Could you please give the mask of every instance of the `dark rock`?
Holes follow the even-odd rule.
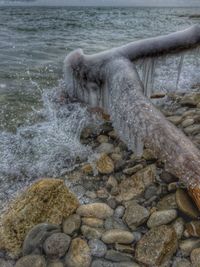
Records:
[[[70,235],[77,231],[80,227],[81,223],[81,219],[79,215],[77,214],[73,214],[68,217],[68,218],[64,220],[62,225],[63,231],[65,234],[69,234]]]
[[[110,249],[112,250],[109,250],[106,252],[105,259],[115,262],[122,262],[131,261],[133,260],[133,256],[129,254],[121,252],[114,250]]]
[[[104,257],[104,254],[105,256],[107,250],[107,246],[100,240],[96,239],[91,239],[88,244],[90,248],[91,252],[92,257],[93,256],[100,257]]]

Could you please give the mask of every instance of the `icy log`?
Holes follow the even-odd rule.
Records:
[[[200,46],[200,27],[194,26],[187,30],[163,36],[135,42],[130,44],[101,53],[93,55],[84,55],[82,50],[77,50],[68,55],[65,61],[65,72],[68,92],[71,97],[77,98],[81,101],[88,104],[93,107],[101,107],[106,113],[110,114],[112,122],[120,137],[135,151],[138,155],[142,154],[143,145],[154,150],[158,158],[161,158],[165,164],[167,170],[179,177],[188,187],[200,210],[200,152],[184,134],[167,120],[164,116],[150,101],[144,94],[144,89],[134,64],[134,60],[143,57],[154,57],[190,49]]]

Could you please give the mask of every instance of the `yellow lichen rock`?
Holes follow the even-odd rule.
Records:
[[[0,225],[0,249],[4,249],[10,252],[14,255],[17,255],[21,250],[22,245],[26,235],[30,229],[37,224],[46,222],[53,224],[61,224],[63,219],[74,213],[79,205],[77,198],[71,193],[65,185],[63,180],[57,179],[43,179],[38,181],[31,186],[9,205],[7,211],[1,216]]]

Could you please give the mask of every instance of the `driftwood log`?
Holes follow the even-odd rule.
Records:
[[[158,158],[161,158],[164,163],[166,169],[178,177],[187,185],[189,190],[199,209],[200,209],[200,152],[190,140],[177,128],[168,121],[164,116],[151,102],[145,95],[144,89],[134,64],[134,60],[146,57],[154,57],[174,53],[185,50],[192,49],[200,45],[200,26],[193,26],[186,30],[159,37],[134,42],[127,45],[104,52],[92,55],[85,55],[81,49],[74,51],[67,56],[65,62],[65,77],[69,96],[76,98],[94,108],[97,107],[102,108],[106,113],[110,115],[114,126],[119,135],[138,155],[142,154],[143,145],[153,150]]]

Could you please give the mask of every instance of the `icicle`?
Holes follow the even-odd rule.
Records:
[[[180,58],[180,61],[178,67],[178,73],[176,85],[176,90],[178,90],[178,86],[180,78],[183,65],[184,58],[184,54],[182,54]]]

